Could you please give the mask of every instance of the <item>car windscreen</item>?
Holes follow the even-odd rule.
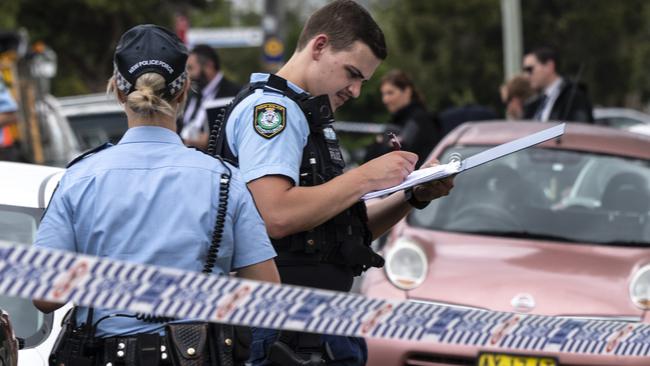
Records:
[[[646,160],[555,149],[530,148],[464,172],[455,178],[455,186],[450,195],[434,201],[426,209],[413,212],[409,217],[409,223],[415,226],[437,230],[573,242],[650,247],[650,163]],[[444,152],[441,161],[447,161],[453,152],[465,157],[471,156],[490,147],[453,147]]]
[[[16,336],[25,339],[25,347],[32,347],[41,342],[49,333],[49,326],[45,324],[48,317],[51,324],[51,315],[46,315],[37,310],[32,304],[31,300],[0,295],[0,307],[9,314]],[[3,205],[0,205],[0,242],[6,242],[14,244],[29,245],[33,243],[40,218],[42,214],[42,210],[38,209]]]
[[[122,111],[118,112],[112,112],[89,114],[69,115],[68,118],[70,126],[76,136],[82,150],[87,150],[108,142],[115,144],[119,141],[128,128],[126,116]]]

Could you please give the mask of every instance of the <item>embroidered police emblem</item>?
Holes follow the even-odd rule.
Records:
[[[283,106],[273,103],[265,103],[256,106],[254,113],[254,127],[256,132],[263,137],[269,139],[283,131],[286,125],[286,110]]]

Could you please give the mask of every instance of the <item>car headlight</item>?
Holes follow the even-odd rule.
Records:
[[[643,310],[650,310],[650,265],[646,265],[639,269],[635,274],[630,284],[630,297],[633,303],[638,307]]]
[[[411,290],[422,284],[426,277],[428,268],[428,261],[425,253],[420,246],[409,240],[405,239],[399,239],[391,248],[386,255],[385,271],[392,284],[401,289],[406,290]]]

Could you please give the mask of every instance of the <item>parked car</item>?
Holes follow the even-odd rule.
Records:
[[[70,128],[69,124],[58,103],[55,97],[50,95],[46,95],[35,103],[39,118],[40,131],[43,153],[43,164],[51,166],[56,166],[63,167],[81,152],[78,142]]]
[[[113,97],[103,93],[98,93],[58,98],[58,105],[63,116],[67,118],[69,128],[75,138],[80,150],[84,151],[100,145],[106,142],[117,143],[128,128],[126,115],[123,108]],[[393,125],[369,122],[338,121],[333,124],[339,136],[354,136],[355,141],[364,137],[368,140],[372,136],[383,133],[388,128],[397,128]],[[363,146],[355,145],[353,150],[344,144],[350,140],[343,137],[342,152],[349,167],[353,167],[361,163],[364,153]]]
[[[561,137],[499,159],[462,173],[455,178],[455,186],[450,195],[436,200],[423,210],[414,210],[392,230],[383,252],[386,260],[385,269],[367,271],[360,291],[367,296],[410,300],[420,302],[452,305],[484,310],[586,319],[608,319],[626,322],[650,322],[650,137],[614,129],[584,124],[567,124],[566,133]],[[477,365],[480,352],[489,351],[498,356],[508,354],[533,357],[525,365],[550,365],[541,361],[543,357],[556,357],[559,365],[649,365],[650,356],[629,358],[581,354],[525,352],[512,348],[436,344],[382,339],[368,339],[370,365]],[[491,147],[548,128],[549,124],[513,122],[484,122],[464,124],[445,137],[431,154],[445,163],[455,152],[467,157]]]
[[[596,107],[593,112],[594,114],[595,124],[617,128],[627,129],[632,126],[639,125],[650,125],[650,115],[630,108],[614,108]]]
[[[106,142],[117,143],[128,128],[126,115],[122,106],[112,97],[104,93],[92,94],[57,98],[63,114],[67,119],[70,127],[76,138],[82,151],[87,150],[100,145]]]
[[[0,162],[0,241],[25,245],[29,245],[33,243],[38,225],[55,187],[64,171],[60,168],[18,163]],[[11,321],[15,335],[25,341],[23,348],[19,351],[18,360],[18,366],[46,366],[50,350],[61,328],[62,319],[69,306],[60,309],[53,313],[43,314],[32,305],[31,300],[0,295],[0,307],[7,312]]]
[[[650,135],[650,124],[638,124],[636,125],[632,125],[625,129],[627,130],[636,133],[648,135]]]

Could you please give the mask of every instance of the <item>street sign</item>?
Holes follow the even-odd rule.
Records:
[[[264,55],[264,61],[267,63],[279,63],[283,61],[284,47],[283,42],[279,38],[274,36],[270,36],[265,40],[263,49]]]
[[[187,45],[189,49],[198,44],[206,44],[214,48],[227,48],[250,47],[258,47],[262,46],[264,39],[264,34],[261,27],[229,27],[227,28],[190,28],[187,33]]]

